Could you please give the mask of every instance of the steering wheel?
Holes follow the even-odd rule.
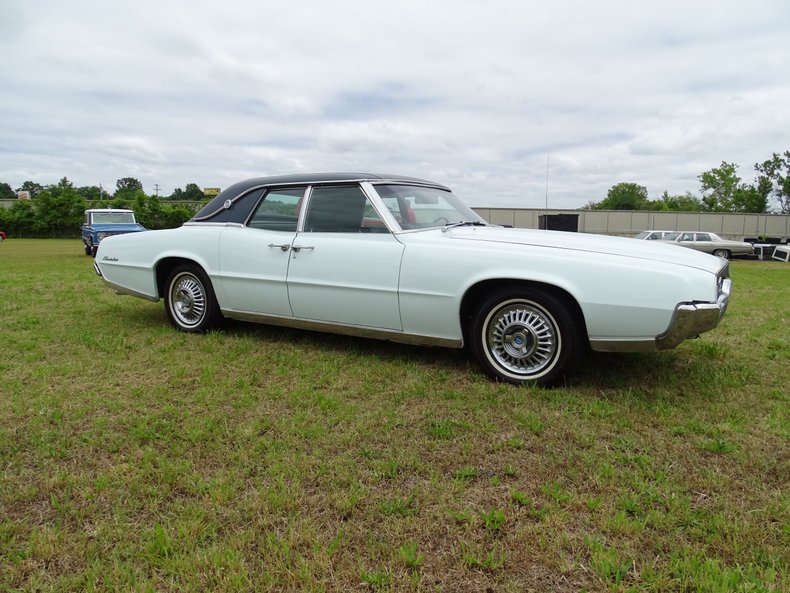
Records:
[[[444,225],[449,224],[449,220],[445,217],[439,217],[434,220],[432,224],[442,224]]]

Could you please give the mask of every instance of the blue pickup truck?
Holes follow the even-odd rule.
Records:
[[[133,211],[128,209],[89,209],[85,211],[85,220],[82,226],[82,238],[86,255],[95,256],[99,244],[102,239],[108,236],[127,233],[145,231],[146,229],[137,222]]]

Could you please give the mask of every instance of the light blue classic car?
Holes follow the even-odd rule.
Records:
[[[518,384],[533,382],[545,385],[560,383],[588,350],[631,352],[671,348],[717,326],[727,306],[731,286],[727,260],[661,243],[577,233],[509,228],[488,224],[444,186],[429,181],[401,176],[343,172],[254,178],[227,188],[180,228],[111,237],[101,242],[93,267],[116,292],[156,301],[164,298],[166,313],[175,327],[186,332],[204,332],[228,318],[411,343],[456,348],[468,345],[483,371],[497,380]]]
[[[128,209],[89,209],[85,211],[85,218],[81,230],[81,235],[86,255],[95,256],[100,242],[108,236],[145,231],[146,229],[137,222],[133,211]]]

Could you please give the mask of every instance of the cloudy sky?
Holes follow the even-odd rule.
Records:
[[[0,0],[0,180],[16,188],[28,179],[46,185],[66,176],[77,185],[99,185],[114,190],[117,178],[138,177],[147,192],[166,195],[188,183],[219,188],[252,176],[335,170],[400,173],[446,183],[472,206],[543,207],[547,197],[552,208],[574,208],[602,199],[613,184],[630,181],[646,186],[651,197],[699,191],[698,175],[724,161],[737,163],[744,181],[753,182],[753,164],[790,148],[790,3],[786,0],[643,0],[397,0],[225,0],[221,3],[177,0]]]

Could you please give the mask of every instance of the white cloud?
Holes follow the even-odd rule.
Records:
[[[783,75],[790,57],[790,13],[784,0],[756,0],[748,4],[686,0],[661,3],[485,0],[380,2],[355,0],[233,1],[207,6],[186,1],[165,2],[36,1],[6,0],[0,10],[0,78],[8,90],[0,94],[0,180],[17,187],[28,178],[46,185],[65,175],[79,185],[98,184],[111,188],[119,177],[137,176],[149,192],[157,183],[165,194],[192,181],[204,186],[225,186],[244,177],[300,171],[363,170],[409,174],[447,183],[474,205],[542,206],[549,158],[549,203],[556,207],[577,207],[602,198],[613,184],[630,180],[646,186],[652,195],[698,191],[697,175],[724,160],[739,163],[742,177],[751,181],[753,163],[790,148],[790,81]]]

